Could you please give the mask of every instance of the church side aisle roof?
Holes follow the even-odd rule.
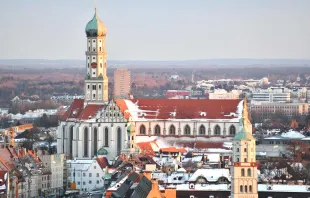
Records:
[[[86,106],[80,114],[78,118],[78,119],[82,120],[86,120],[89,119],[89,116],[93,117],[94,116],[95,116],[98,111],[103,108],[104,108],[104,105],[102,105],[90,104]]]
[[[135,119],[143,118],[148,119],[232,119],[238,117],[237,113],[238,107],[240,100],[208,100],[200,99],[202,100],[195,99],[191,100],[187,99],[146,99],[126,100],[120,99],[115,101],[117,104],[127,117],[131,116]]]

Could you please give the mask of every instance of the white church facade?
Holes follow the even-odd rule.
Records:
[[[155,138],[165,138],[165,140],[176,142],[180,140],[193,141],[231,141],[235,134],[243,128],[238,124],[242,114],[242,100],[193,100],[179,99],[175,100],[163,99],[120,99],[116,100],[112,99],[108,100],[108,83],[105,46],[106,28],[95,13],[93,19],[87,24],[86,29],[87,42],[85,80],[85,99],[75,99],[69,108],[63,116],[58,128],[57,147],[57,153],[64,153],[72,159],[83,159],[87,160],[96,158],[98,150],[102,148],[107,152],[106,158],[112,160],[121,153],[136,152],[136,143],[144,141],[151,141]]]

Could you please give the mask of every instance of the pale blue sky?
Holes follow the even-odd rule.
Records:
[[[279,58],[310,59],[310,0],[97,0],[98,15],[108,28],[106,47],[109,60],[181,60],[227,58]],[[0,22],[1,26],[0,37],[0,59],[18,58],[23,59],[84,59],[86,46],[85,25],[94,16],[93,0],[7,0],[0,3]]]

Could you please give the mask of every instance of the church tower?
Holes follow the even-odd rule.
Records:
[[[108,79],[106,69],[106,58],[107,54],[105,49],[106,27],[104,23],[98,18],[97,13],[95,8],[95,13],[93,18],[87,24],[85,29],[87,38],[86,63],[85,89],[85,101],[89,104],[102,104],[108,102]]]
[[[249,120],[248,115],[248,108],[246,99],[244,99],[243,103],[242,118],[240,119],[240,123],[243,127],[241,131],[236,134],[233,140],[233,156],[232,179],[232,190],[231,192],[232,198],[258,198],[257,186],[257,175],[256,152],[256,148],[255,139],[252,135],[252,125]]]

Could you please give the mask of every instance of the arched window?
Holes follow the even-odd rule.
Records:
[[[140,133],[141,135],[145,135],[146,133],[146,129],[144,125],[141,125],[140,128]]]
[[[244,152],[247,152],[247,150],[248,149],[244,148]]]
[[[175,126],[173,125],[171,125],[169,129],[169,134],[171,135],[175,135]]]
[[[245,176],[245,171],[243,167],[241,170],[241,176]]]
[[[79,127],[76,127],[76,147],[75,156],[78,157],[78,142],[80,137],[79,136]]]
[[[203,125],[201,125],[199,129],[199,134],[201,135],[205,135],[206,131],[205,126]]]
[[[236,129],[234,125],[231,125],[229,131],[230,136],[231,135],[235,135],[236,133]]]
[[[63,134],[62,135],[63,143],[62,148],[63,146],[62,150],[64,154],[65,152],[65,126],[63,126]]]
[[[84,129],[84,157],[87,157],[88,155],[88,129],[86,126]]]
[[[218,136],[221,135],[221,130],[219,125],[216,125],[214,129],[214,135]]]
[[[249,192],[252,192],[252,185],[249,185]]]
[[[70,153],[73,157],[72,151],[73,153],[73,142],[72,144],[73,140],[73,126],[71,126],[70,129],[69,145],[69,155]]]
[[[244,186],[240,185],[240,192],[243,192],[243,187]]]
[[[238,157],[237,160],[238,163],[240,161]]]
[[[155,127],[155,135],[160,135],[161,131],[160,127],[161,126],[157,125]]]
[[[105,147],[108,147],[109,146],[108,141],[109,143],[108,137],[109,139],[109,133],[108,135],[109,132],[107,126],[105,129]]]
[[[247,185],[244,186],[245,193],[247,193]]]
[[[191,133],[189,125],[186,125],[184,131],[185,136],[186,135],[190,135]]]
[[[251,174],[251,169],[249,167],[247,171],[247,176],[249,176],[250,178]]]
[[[122,134],[121,133],[121,129],[120,126],[117,130],[117,154],[120,155],[121,151],[121,147],[122,149],[121,144]]]
[[[93,152],[95,157],[97,154],[98,148],[98,144],[97,146],[98,142],[98,134],[97,127],[96,127],[92,130],[94,130],[93,133]]]

